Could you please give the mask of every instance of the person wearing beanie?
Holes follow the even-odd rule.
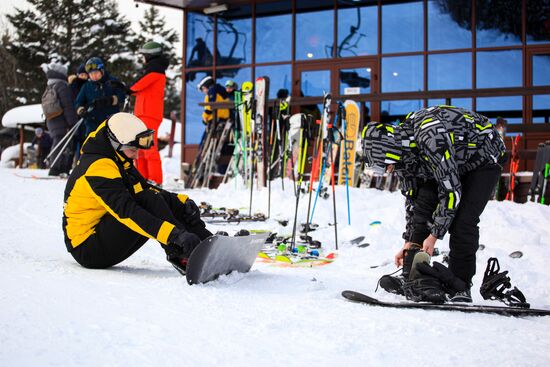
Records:
[[[230,79],[231,80],[226,81],[225,86],[226,91],[228,95],[228,97],[230,101],[234,101],[235,97],[235,91],[238,90],[238,84],[234,81]]]
[[[108,73],[102,60],[98,57],[92,57],[85,63],[85,70],[88,75],[88,81],[84,83],[76,99],[76,110],[78,115],[84,119],[85,130],[85,138],[110,116],[120,111],[123,105],[126,95],[124,90],[121,86],[119,81]]]
[[[85,63],[79,65],[76,71],[76,74],[70,75],[68,78],[69,85],[71,89],[73,97],[75,101],[79,93],[83,86],[88,80],[88,75],[85,69]],[[80,149],[85,139],[86,129],[85,125],[82,123],[75,135],[75,160],[78,160],[80,156]]]
[[[162,163],[158,149],[158,129],[164,116],[164,100],[166,81],[166,77],[165,72],[168,67],[169,63],[168,59],[162,54],[162,45],[156,42],[148,42],[139,50],[145,61],[145,66],[143,74],[140,77],[130,88],[130,93],[136,96],[134,111],[135,115],[141,119],[149,129],[154,130],[154,146],[150,149],[141,151],[137,161],[137,168],[143,177],[160,185],[163,183]]]
[[[443,105],[423,109],[410,114],[397,126],[385,123],[370,122],[363,131],[363,154],[370,169],[380,174],[393,170],[401,178],[403,194],[406,198],[406,228],[403,234],[404,246],[395,256],[396,265],[403,265],[403,277],[386,275],[380,279],[380,286],[389,292],[407,295],[409,299],[440,303],[449,299],[453,302],[472,302],[470,289],[476,269],[476,252],[479,246],[479,231],[478,224],[482,213],[495,188],[505,162],[505,147],[500,135],[487,117],[475,112],[452,106]],[[416,253],[423,256],[432,255],[436,242],[444,237],[449,232],[449,266],[422,267],[421,275],[413,278],[412,264],[416,262]]]
[[[48,132],[44,131],[42,128],[38,127],[35,131],[35,136],[30,144],[33,149],[35,144],[37,145],[37,149],[36,154],[37,164],[38,168],[42,169],[47,168],[44,161],[46,157],[47,157],[51,150],[52,144],[52,140]]]
[[[137,116],[127,113],[121,112],[113,115],[92,132],[84,144],[79,163],[71,173],[65,186],[63,213],[63,228],[65,244],[68,251],[81,266],[91,269],[102,269],[111,267],[125,260],[138,250],[150,239],[158,241],[166,253],[168,261],[180,271],[184,271],[187,259],[199,242],[212,235],[200,217],[200,211],[196,204],[186,195],[172,193],[150,184],[136,169],[133,162],[139,155],[139,151],[149,149],[154,145],[153,132]]]
[[[77,117],[74,106],[74,100],[70,89],[67,82],[67,67],[58,63],[52,62],[46,66],[47,87],[42,97],[42,106],[44,114],[46,118],[46,122],[52,141],[53,147],[57,146],[62,139],[69,130],[77,121]],[[68,174],[72,166],[73,148],[70,143],[66,149],[53,167],[50,167],[49,175],[56,176],[62,174]],[[58,113],[51,113],[53,106],[59,106]]]

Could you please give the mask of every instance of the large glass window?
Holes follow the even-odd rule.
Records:
[[[550,54],[545,54],[543,55],[534,55],[532,60],[533,68],[533,86],[546,86],[550,85]]]
[[[285,14],[281,15],[256,17],[256,63],[283,61],[290,61],[292,56],[291,54],[292,30],[292,14]]]
[[[355,68],[351,69],[339,69],[339,86],[340,84],[339,93],[340,95],[353,94],[363,94],[371,92],[371,68]]]
[[[496,118],[501,117],[506,119],[508,123],[515,124],[522,123],[522,96],[507,96],[503,97],[483,97],[477,98],[476,102],[477,106],[476,111],[488,117],[493,121],[496,121]]]
[[[230,19],[218,18],[217,31],[218,38],[217,39],[217,64],[222,65],[234,65],[251,63],[252,20],[250,18],[244,19]]]
[[[383,53],[393,53],[419,51],[423,50],[423,6],[422,2],[413,2],[409,3],[390,4],[382,6],[382,49]]]
[[[382,58],[382,92],[416,91],[420,91],[423,90],[423,56],[389,57]]]
[[[409,112],[416,111],[423,108],[423,104],[422,100],[393,100],[389,101],[381,101],[381,122],[388,123],[398,123],[404,120],[404,119]]]
[[[303,71],[301,74],[301,96],[322,96],[324,92],[330,92],[330,70],[316,70],[314,71]]]
[[[550,95],[534,95],[533,98],[533,123],[550,123]]]
[[[496,1],[476,0],[476,37],[477,47],[485,47],[506,46],[521,45],[521,40],[522,26],[521,22],[522,16],[522,1],[516,0],[502,0]]]
[[[453,6],[454,2],[430,0],[428,3],[428,50],[443,50],[448,49],[471,48],[472,44],[471,21],[468,20],[471,18],[471,4],[468,0],[467,4],[462,3],[458,6]]]
[[[472,108],[472,98],[453,98],[448,101],[445,99],[428,99],[428,107],[440,105],[449,105],[466,109],[471,110]]]
[[[245,81],[252,81],[251,68],[246,66],[245,68],[217,69],[216,72],[216,82],[225,87],[225,83],[229,80],[235,81],[238,85],[239,89]]]
[[[202,92],[197,89],[197,82],[207,75],[211,75],[211,72],[202,71],[194,73],[195,81],[188,80],[185,85],[186,91],[185,131],[186,144],[199,144],[206,126],[202,122],[202,113],[204,108],[198,104],[204,102],[205,96]]]
[[[527,43],[531,44],[538,43],[550,43],[550,0],[528,0],[526,3],[526,14],[527,12],[526,29]]]
[[[466,53],[437,54],[428,56],[428,90],[434,90],[463,89],[470,89],[472,85],[471,53]]]
[[[323,10],[321,11],[302,13],[296,14],[296,60],[302,60],[319,59],[332,57],[332,51],[334,35],[334,10]]]
[[[483,51],[477,53],[477,67],[476,71],[477,83],[477,88],[490,88],[513,87],[518,87],[522,86],[522,54],[521,50],[511,50],[509,51]]]
[[[290,65],[275,65],[271,66],[256,67],[255,73],[256,77],[264,76],[268,76],[270,79],[270,98],[276,98],[279,91],[283,89],[287,91],[286,93],[290,94],[291,86],[291,82],[292,74]]]
[[[195,13],[188,13],[187,34],[187,46],[186,50],[187,56],[187,68],[195,67],[210,66],[213,64],[213,41],[214,19],[215,18]]]
[[[338,10],[338,41],[336,53],[338,57],[349,57],[367,55],[373,55],[377,53],[378,15],[378,10],[376,6],[367,6],[363,7],[357,6],[352,8],[344,8]]]

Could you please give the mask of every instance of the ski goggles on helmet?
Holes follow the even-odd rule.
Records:
[[[101,62],[89,62],[85,64],[85,71],[88,73],[92,71],[102,71],[104,68],[104,64]]]
[[[123,145],[122,148],[136,149],[150,149],[154,144],[154,130],[149,129],[136,135],[136,139],[128,143]]]

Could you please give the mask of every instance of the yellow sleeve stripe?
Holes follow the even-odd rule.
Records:
[[[121,176],[119,169],[115,162],[112,160],[107,158],[103,158],[98,160],[91,164],[85,174],[85,176],[96,176],[105,178],[110,179],[120,178]]]
[[[160,243],[167,245],[168,243],[168,238],[175,226],[174,225],[170,223],[165,221],[161,226],[157,235],[157,238]]]
[[[449,193],[449,198],[448,207],[449,209],[453,209],[454,207],[454,203],[455,199],[454,197],[454,193]]]
[[[184,203],[188,200],[188,196],[184,194],[178,194],[177,196],[179,200],[183,203]]]

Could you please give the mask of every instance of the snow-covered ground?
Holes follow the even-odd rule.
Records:
[[[351,226],[347,226],[347,213],[344,187],[337,190],[340,251],[334,264],[311,269],[284,269],[257,262],[249,274],[232,274],[205,285],[191,286],[165,261],[163,251],[157,243],[150,241],[130,259],[109,270],[90,270],[80,267],[65,250],[61,225],[64,181],[20,178],[13,173],[46,175],[46,171],[14,170],[0,167],[0,189],[3,196],[0,215],[0,366],[313,366],[453,366],[548,366],[550,362],[550,317],[512,318],[492,315],[377,308],[347,302],[340,295],[341,290],[350,289],[373,293],[379,276],[396,270],[392,263],[372,270],[371,266],[389,262],[402,243],[400,237],[404,223],[403,199],[400,194],[368,190],[351,189]],[[532,203],[521,205],[508,202],[490,202],[481,220],[481,243],[487,247],[479,253],[473,295],[476,303],[498,303],[483,301],[478,291],[487,258],[497,256],[503,269],[510,271],[512,283],[523,291],[534,308],[550,308],[550,219],[550,208]],[[263,223],[209,226],[212,231],[223,230],[233,233],[242,228],[269,229],[290,234],[291,226],[281,227],[275,219],[292,219],[294,204],[291,182],[286,180],[284,192],[279,180],[272,182],[271,219]],[[217,190],[187,190],[196,202],[207,201],[216,206],[248,208],[249,191],[231,182]],[[332,202],[320,199],[314,220],[321,228],[311,234],[328,250],[333,249]],[[267,212],[267,190],[254,192],[253,210]],[[172,179],[180,160],[165,161],[168,187],[177,188]],[[371,246],[360,249],[344,242],[363,234]],[[301,201],[299,218],[305,219],[308,201],[305,196]],[[525,256],[516,260],[507,256],[514,250],[522,250]],[[393,301],[399,298],[378,290],[378,297]],[[438,247],[444,251],[448,245],[445,239]],[[380,225],[369,225],[380,220]]]

